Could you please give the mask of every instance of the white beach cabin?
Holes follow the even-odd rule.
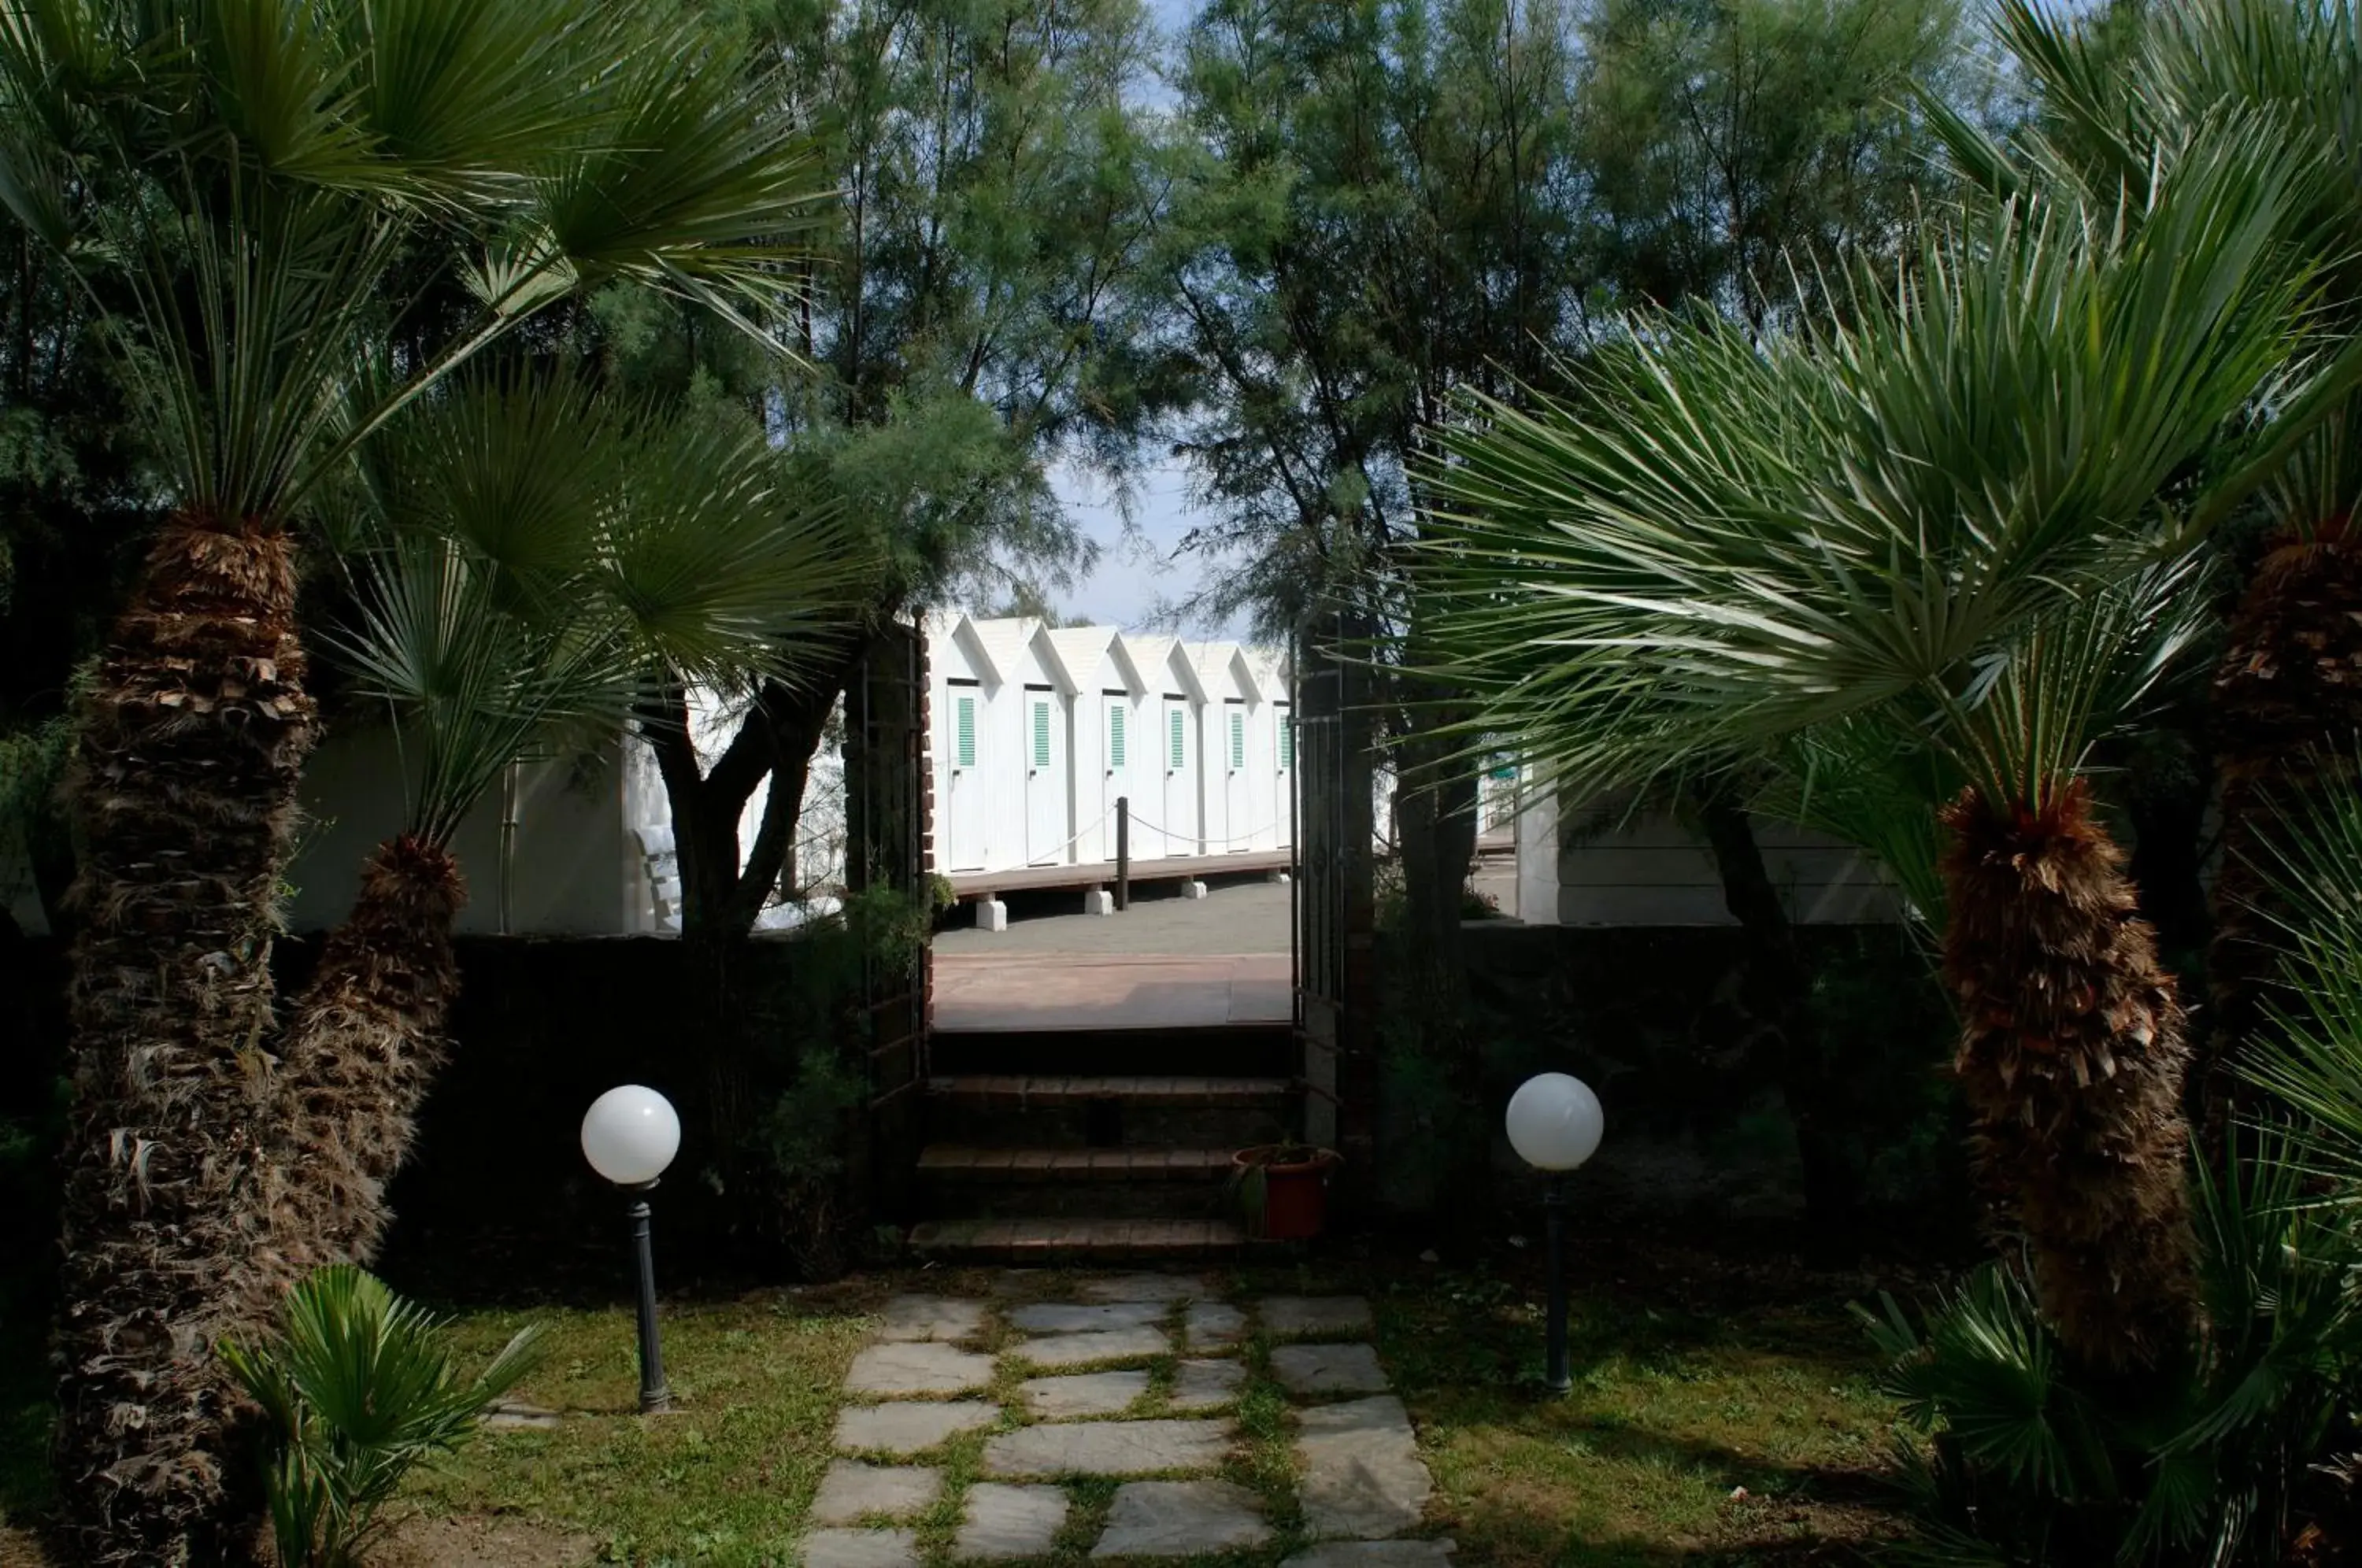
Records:
[[[1268,717],[1266,697],[1239,644],[1226,642],[1187,645],[1204,693],[1202,756],[1203,854],[1220,856],[1271,847],[1268,751],[1257,743]]]
[[[1117,852],[1117,801],[1141,794],[1135,776],[1153,777],[1142,759],[1154,760],[1145,738],[1153,734],[1149,688],[1122,634],[1110,626],[1055,628],[1045,635],[1074,690],[1071,706],[1075,833],[1071,863],[1081,865],[1114,861]],[[1131,852],[1141,853],[1136,836]]]
[[[1186,645],[1175,637],[1151,636],[1128,640],[1149,690],[1146,714],[1152,721],[1154,766],[1143,777],[1135,769],[1136,789],[1132,795],[1133,856],[1138,859],[1185,857],[1204,854],[1203,780],[1207,763],[1203,718],[1208,695]]]

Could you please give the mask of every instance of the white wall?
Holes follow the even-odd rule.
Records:
[[[1520,851],[1520,911],[1556,910],[1556,924],[1601,926],[1718,926],[1737,923],[1725,906],[1720,881],[1711,853],[1701,841],[1669,815],[1650,814],[1622,824],[1601,810],[1571,808],[1561,803],[1555,835],[1555,894],[1546,878],[1547,850]],[[1899,904],[1865,855],[1840,842],[1783,824],[1758,820],[1755,832],[1770,874],[1792,919],[1800,923],[1880,923],[1899,918]],[[1536,912],[1524,912],[1529,922],[1543,923]]]
[[[646,929],[644,875],[624,830],[623,742],[620,738],[582,757],[534,764],[523,773],[510,893],[513,933],[601,934]],[[305,765],[301,797],[306,817],[288,878],[294,889],[288,920],[298,933],[326,929],[342,922],[358,892],[361,867],[381,842],[401,831],[405,812],[399,752],[390,730],[338,726],[329,732]],[[467,933],[499,930],[501,796],[497,788],[462,824],[453,845],[470,894],[455,929]]]

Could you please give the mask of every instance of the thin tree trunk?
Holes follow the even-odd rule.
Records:
[[[1956,1068],[1977,1127],[1971,1149],[1984,1182],[2003,1199],[2027,1242],[2037,1299],[2069,1351],[2097,1368],[2147,1366],[2186,1341],[2196,1324],[2194,1240],[2188,1209],[2181,1089],[2189,1055],[2174,978],[2158,960],[2152,929],[2139,918],[2123,853],[2094,816],[2087,786],[2070,783],[2047,812],[1998,812],[1971,792],[1947,808],[1943,819],[1953,838],[1943,865],[1950,910],[1943,966],[1964,1029]]]
[[[281,1126],[287,1165],[303,1173],[279,1206],[277,1251],[296,1275],[327,1263],[372,1261],[391,1218],[384,1191],[411,1149],[417,1113],[447,1054],[444,1031],[459,980],[449,932],[467,895],[458,862],[445,847],[406,835],[381,844],[364,869],[360,890],[348,920],[328,936],[315,974],[295,1004],[281,1050]]]
[[[2213,893],[2213,935],[2208,950],[2209,1012],[2199,1088],[2210,1135],[2228,1123],[2240,1100],[2235,1066],[2240,1049],[2263,1021],[2263,1000],[2279,958],[2269,883],[2257,863],[2275,834],[2278,813],[2313,808],[2334,790],[2352,789],[2357,744],[2362,744],[2362,545],[2341,516],[2301,535],[2285,532],[2271,541],[2233,613],[2227,646],[2214,678],[2216,769],[2222,783],[2222,858]]]
[[[1813,977],[1764,860],[1749,815],[1725,783],[1696,788],[1690,796],[1714,856],[1727,910],[1739,923],[1746,949],[1745,1001],[1751,1015],[1772,1026],[1779,1041],[1779,1080],[1794,1127],[1805,1195],[1807,1254],[1816,1263],[1837,1263],[1849,1256],[1859,1230],[1859,1183],[1840,1143],[1831,1135],[1822,1114],[1826,1092],[1822,1044],[1812,1008]]]
[[[248,1456],[229,1438],[233,1399],[211,1351],[256,1296],[260,1250],[279,1185],[271,1167],[270,954],[280,879],[291,848],[299,771],[315,729],[294,622],[296,578],[290,540],[276,528],[182,515],[168,521],[152,547],[83,714],[72,790],[85,852],[74,900],[81,923],[73,952],[74,1096],[65,1155],[64,1263],[58,1347],[63,1361],[55,1457],[69,1562],[174,1568],[231,1551]]]

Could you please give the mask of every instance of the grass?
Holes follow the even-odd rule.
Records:
[[[1766,1568],[1850,1561],[1897,1529],[1880,1487],[1892,1411],[1869,1385],[1870,1358],[1842,1304],[1870,1282],[1771,1286],[1727,1277],[1702,1292],[1666,1274],[1616,1282],[1613,1268],[1584,1266],[1573,1316],[1574,1393],[1562,1401],[1541,1397],[1541,1310],[1531,1280],[1409,1263],[1243,1274],[1227,1281],[1234,1297],[1356,1290],[1374,1302],[1383,1360],[1412,1415],[1437,1487],[1422,1533],[1455,1538],[1462,1568]],[[826,1466],[843,1375],[888,1294],[911,1288],[983,1295],[987,1276],[937,1272],[665,1306],[666,1366],[682,1409],[669,1418],[639,1418],[635,1328],[629,1308],[466,1310],[452,1330],[463,1365],[481,1363],[528,1320],[546,1325],[548,1358],[515,1397],[567,1414],[557,1430],[494,1432],[413,1480],[406,1500],[431,1518],[588,1540],[602,1562],[644,1568],[769,1568],[789,1563]],[[1268,1373],[1268,1344],[1258,1337],[1241,1350],[1251,1374],[1234,1411],[1243,1439],[1222,1474],[1263,1496],[1275,1536],[1268,1550],[1215,1560],[1242,1568],[1269,1568],[1306,1544],[1294,1491],[1294,1412]],[[977,1476],[987,1432],[945,1445],[945,1499],[917,1525],[931,1561],[946,1562],[963,1491]],[[1079,1568],[1107,1516],[1115,1482],[1069,1483],[1070,1521],[1049,1562]],[[39,1454],[23,1441],[0,1443],[0,1507],[16,1519],[39,1503]],[[1007,1429],[1025,1422],[1007,1365],[994,1382]],[[1073,1280],[1043,1275],[1017,1298],[1071,1298]],[[1170,1386],[1171,1361],[1153,1362],[1148,1410]],[[23,1433],[40,1413],[28,1386]]]
[[[1578,1294],[1572,1321],[1575,1391],[1563,1401],[1541,1397],[1541,1309],[1528,1286],[1493,1275],[1420,1268],[1263,1273],[1232,1280],[1236,1292],[1361,1290],[1374,1300],[1383,1359],[1412,1413],[1437,1488],[1425,1532],[1457,1539],[1460,1562],[1516,1568],[1749,1568],[1847,1561],[1895,1529],[1880,1488],[1892,1410],[1869,1384],[1870,1360],[1838,1295],[1808,1290],[1737,1303],[1608,1287]],[[488,1354],[528,1317],[551,1323],[553,1359],[521,1397],[576,1414],[559,1432],[490,1435],[413,1494],[430,1511],[514,1513],[589,1534],[612,1562],[755,1568],[786,1562],[825,1465],[839,1379],[885,1293],[912,1286],[981,1294],[981,1276],[941,1275],[667,1309],[667,1364],[686,1413],[648,1422],[630,1413],[636,1386],[629,1313],[471,1313],[458,1330],[470,1353]],[[1221,1560],[1242,1565],[1274,1563],[1307,1544],[1294,1496],[1293,1416],[1257,1338],[1242,1350],[1252,1373],[1235,1412],[1244,1441],[1222,1474],[1264,1496],[1275,1535],[1270,1549]],[[975,1432],[946,1445],[946,1498],[919,1523],[922,1546],[943,1562],[988,1433]],[[1066,1486],[1074,1508],[1052,1562],[1081,1564],[1111,1502],[1115,1483],[1087,1480]],[[991,1391],[1019,1425],[1018,1372],[1004,1368]],[[1051,1275],[1028,1283],[1024,1298],[1067,1296],[1072,1282]],[[1169,1364],[1152,1363],[1152,1400],[1168,1386]]]

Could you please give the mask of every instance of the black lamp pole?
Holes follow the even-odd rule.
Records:
[[[641,1372],[640,1409],[643,1414],[665,1413],[671,1409],[672,1397],[664,1374],[657,1321],[651,1232],[651,1209],[645,1195],[658,1184],[654,1180],[629,1189],[635,1196],[630,1209],[637,1269],[637,1325]]]
[[[1554,1172],[1548,1176],[1544,1197],[1549,1277],[1547,1331],[1547,1388],[1552,1396],[1566,1396],[1572,1388],[1568,1345],[1568,1309],[1564,1267],[1564,1174]]]

